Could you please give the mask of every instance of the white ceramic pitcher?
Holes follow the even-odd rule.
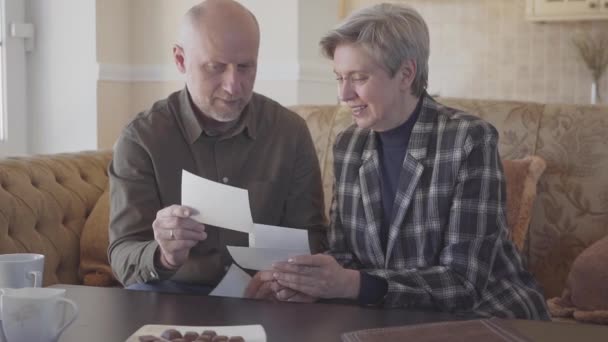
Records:
[[[13,254],[0,254],[0,288],[41,287],[43,281],[44,255],[40,254],[26,253],[17,253]]]
[[[19,342],[23,341],[34,342],[56,342],[61,334],[76,318],[78,314],[77,305],[71,300],[64,298],[65,290],[50,288],[23,288],[19,289],[0,289],[0,310],[2,314],[2,329],[7,342]],[[71,308],[70,313],[66,316],[67,307]]]

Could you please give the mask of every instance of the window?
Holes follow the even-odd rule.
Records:
[[[33,30],[31,25],[25,23],[25,0],[0,0],[0,157],[27,154],[27,129],[26,86],[26,68],[25,43],[32,43]]]

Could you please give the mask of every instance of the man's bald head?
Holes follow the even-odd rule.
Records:
[[[260,32],[257,20],[253,14],[249,10],[239,3],[233,0],[206,0],[194,6],[187,11],[182,20],[179,31],[178,44],[185,48],[190,47],[194,39],[198,38],[200,34],[206,31],[212,31],[207,33],[226,32],[249,32],[259,45]]]
[[[202,118],[213,120],[208,126],[217,123],[221,126],[229,127],[221,123],[236,122],[245,107],[252,97],[257,68],[260,34],[258,23],[251,12],[234,0],[207,0],[191,8],[183,18],[178,44],[173,47],[174,60],[179,71],[184,74],[187,88],[193,103],[202,114]]]

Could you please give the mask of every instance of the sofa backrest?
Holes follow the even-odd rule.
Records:
[[[59,283],[75,284],[79,283],[78,272],[81,232],[86,219],[108,183],[107,168],[112,153],[108,151],[102,151],[13,158],[0,159],[0,253],[39,253],[45,255],[44,285]]]
[[[481,117],[492,123],[500,133],[500,152],[503,159],[517,159],[533,153],[543,157],[548,167],[539,182],[538,194],[524,252],[530,268],[544,288],[546,297],[559,296],[564,286],[571,264],[582,250],[608,233],[608,106],[550,105],[509,101],[452,99],[444,98],[439,101]],[[0,253],[30,252],[46,254],[45,284],[64,283],[80,283],[78,272],[81,233],[86,219],[100,196],[107,187],[107,165],[111,158],[111,151],[75,153],[0,159]],[[326,207],[330,205],[333,177],[333,162],[332,147],[336,134],[352,123],[349,109],[333,105],[319,106],[294,106],[292,109],[307,120],[321,164]]]
[[[543,111],[535,153],[547,160],[547,168],[540,181],[538,204],[531,222],[529,257],[531,269],[541,281],[547,284],[545,288],[546,293],[552,296],[559,296],[566,282],[567,276],[575,257],[587,247],[604,236],[608,234],[608,106],[545,105]]]
[[[547,163],[547,168],[540,181],[526,246],[523,253],[531,270],[544,288],[546,297],[560,296],[571,265],[575,258],[582,250],[608,233],[608,107],[576,105],[546,105],[527,102],[441,98],[439,102],[481,117],[494,125],[500,134],[499,151],[503,159],[517,159],[534,154],[543,157]],[[320,106],[294,106],[290,108],[307,120],[320,160],[326,205],[329,209],[333,180],[333,158],[331,149],[336,134],[352,123],[349,109],[333,105]]]

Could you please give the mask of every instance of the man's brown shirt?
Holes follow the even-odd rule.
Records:
[[[237,124],[225,133],[214,135],[207,131],[195,114],[187,89],[171,94],[167,99],[156,102],[151,109],[140,114],[124,129],[115,146],[113,159],[109,169],[111,200],[109,256],[114,273],[124,285],[167,279],[194,284],[216,286],[232,261],[226,245],[248,246],[248,236],[244,233],[207,226],[208,238],[191,249],[189,260],[176,272],[163,271],[153,261],[158,245],[153,236],[152,224],[159,209],[181,202],[181,169],[208,179],[248,190],[254,223],[308,229],[312,252],[323,250],[325,238],[322,187],[318,161],[310,134],[304,121],[301,117],[262,95],[255,94],[243,112]]]

